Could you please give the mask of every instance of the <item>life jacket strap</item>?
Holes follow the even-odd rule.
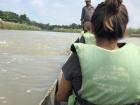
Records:
[[[77,101],[80,105],[97,105],[92,103],[91,103],[84,99],[80,97],[78,93],[75,89],[73,85],[72,84],[72,88],[76,96],[75,99],[74,105],[76,105]]]

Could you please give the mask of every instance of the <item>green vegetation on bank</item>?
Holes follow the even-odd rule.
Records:
[[[12,22],[0,21],[0,29],[4,29],[15,30],[35,30],[39,31],[42,29],[36,26],[29,25],[25,24],[21,23],[23,24],[17,23]]]
[[[19,15],[17,14],[12,12],[0,11],[0,19],[4,20],[3,21],[0,23],[0,25],[1,23],[0,29],[1,28],[6,29],[19,29],[32,30],[33,27],[33,31],[35,29],[52,31],[63,32],[80,32],[81,26],[74,23],[70,25],[50,25],[48,22],[47,24],[39,23],[35,21],[31,21],[26,15],[27,14]],[[21,27],[23,28],[18,28],[21,26],[18,24],[22,24]],[[8,25],[7,22],[10,22]],[[2,22],[4,23],[2,24],[1,24]]]
[[[0,28],[3,29],[10,29],[25,30],[41,30],[48,31],[63,32],[77,32],[77,33],[81,32],[81,25],[75,24],[75,23],[68,25],[50,25],[48,22],[47,24],[39,23],[35,21],[31,21],[26,15],[26,14],[19,15],[15,13],[11,12],[1,11],[0,9]],[[140,36],[140,29],[136,29],[130,28],[128,29],[127,30],[127,34],[133,36]]]
[[[139,29],[129,28],[127,31],[127,33],[131,36],[140,37],[140,27]]]

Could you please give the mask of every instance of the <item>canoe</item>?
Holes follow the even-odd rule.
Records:
[[[62,72],[61,71],[58,77],[52,84],[48,90],[47,94],[45,96],[42,100],[39,105],[61,105],[58,103],[56,103],[55,98],[55,96],[58,90],[58,86],[60,82],[60,80],[62,76]]]
[[[52,84],[47,93],[43,99],[40,103],[39,105],[56,105],[55,102],[56,104],[55,99],[55,95],[57,91],[58,87],[58,80],[54,80],[56,81]]]

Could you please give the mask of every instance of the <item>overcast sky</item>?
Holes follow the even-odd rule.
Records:
[[[82,7],[85,5],[84,2],[84,0],[0,0],[0,10],[14,12],[20,14],[26,14],[30,19],[38,22],[54,24],[63,24],[68,25],[66,24],[76,23],[80,24],[80,19]],[[130,18],[130,20],[129,27],[140,28],[140,0],[124,0],[124,4],[127,6]],[[92,0],[92,3],[94,7],[96,7],[98,3],[99,3],[104,0]]]

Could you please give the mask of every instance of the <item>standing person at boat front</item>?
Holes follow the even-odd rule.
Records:
[[[81,21],[81,25],[83,28],[84,22],[89,21],[90,21],[94,11],[94,8],[91,4],[91,0],[85,0],[86,4],[87,5],[82,8]]]
[[[72,50],[74,55],[72,59],[66,62],[62,69],[63,72],[60,84],[58,90],[56,98],[58,102],[64,101],[68,102],[68,105],[138,105],[140,98],[140,47],[130,43],[126,43],[122,46],[118,46],[118,40],[123,38],[129,20],[128,18],[128,14],[127,10],[125,6],[122,2],[122,0],[105,0],[105,2],[100,3],[97,7],[92,17],[92,23],[94,30],[96,41],[96,45],[92,44],[88,44],[76,43],[72,45]],[[74,93],[71,95],[72,91]]]
[[[79,42],[88,44],[92,44],[93,40],[95,43],[95,39],[94,36],[91,32],[92,25],[91,24],[91,18],[93,14],[94,10],[94,8],[91,4],[91,0],[85,0],[86,4],[87,5],[82,8],[81,20],[81,24],[83,31],[81,33],[82,37],[78,39],[80,40],[76,42]]]

